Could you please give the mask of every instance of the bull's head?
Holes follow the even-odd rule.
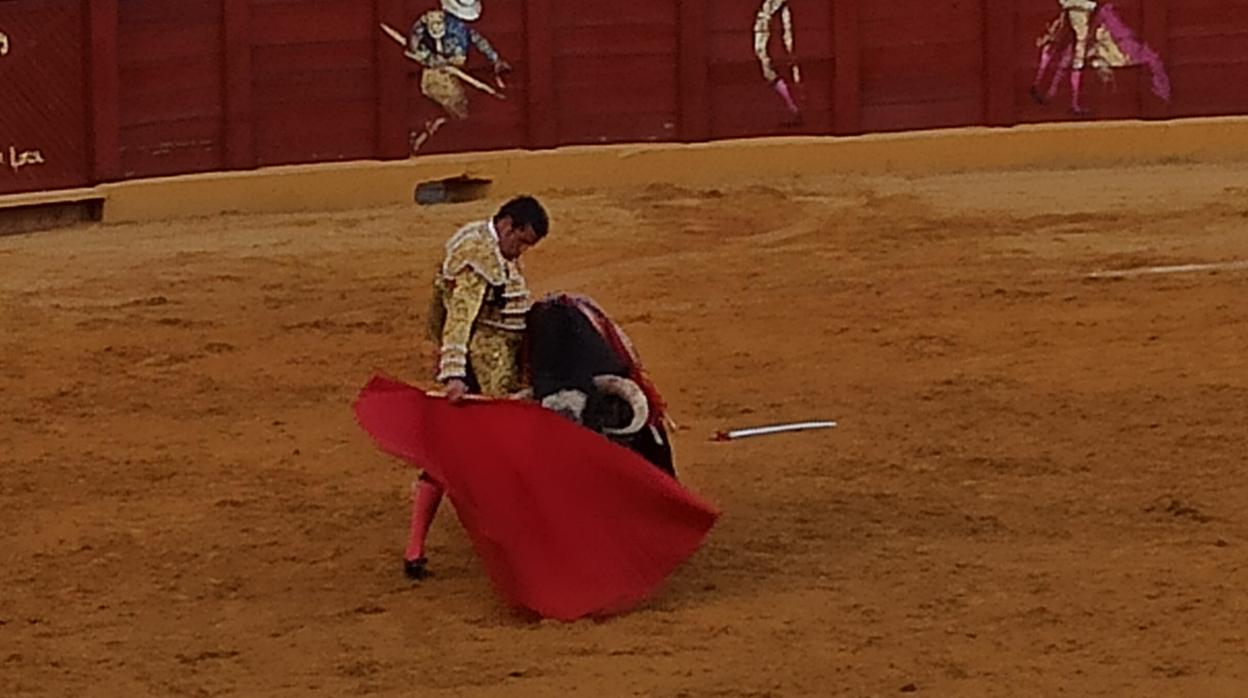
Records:
[[[654,407],[645,391],[630,377],[636,369],[628,349],[621,351],[616,340],[608,340],[599,329],[607,319],[589,300],[566,296],[553,296],[535,303],[528,313],[525,352],[533,390],[533,397],[546,407],[633,450],[667,474],[675,476],[671,448],[661,424],[651,424]],[[610,325],[609,335],[617,329]]]
[[[639,432],[651,416],[646,395],[635,382],[627,378],[629,367],[624,358],[609,345],[573,298],[565,296],[557,296],[534,303],[528,314],[528,356],[535,397],[545,406],[596,431],[612,436],[626,436]]]
[[[649,405],[645,394],[635,382],[627,378],[609,374],[603,374],[592,377],[592,390],[585,391],[574,388],[564,388],[541,398],[542,405],[594,430],[610,436],[628,436],[639,432],[646,424],[649,418]]]

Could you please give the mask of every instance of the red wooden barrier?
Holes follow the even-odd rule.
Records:
[[[389,38],[378,31],[374,31],[374,44],[376,65],[377,115],[377,138],[376,151],[379,158],[386,159],[405,158],[409,152],[409,144],[407,131],[406,62],[403,55]],[[374,25],[384,23],[397,27],[403,27],[408,19],[403,0],[374,0]]]
[[[253,126],[251,24],[251,0],[225,0],[222,4],[222,54],[224,119],[223,125],[225,169],[243,169],[255,167],[257,163]]]
[[[0,82],[4,87],[3,103],[0,109],[0,193],[84,186],[90,180],[86,151],[85,88],[83,51],[85,26],[78,2],[67,0],[57,2],[48,0],[40,3],[0,3]]]
[[[1240,0],[1172,0],[1167,4],[1171,9],[1166,18],[1168,44],[1156,48],[1166,51],[1174,93],[1168,116],[1211,115],[1244,113],[1248,105],[1248,2]]]
[[[481,17],[461,25],[478,33],[512,69],[499,86],[487,53],[473,46],[462,66],[469,78],[437,76],[404,55],[406,38],[416,21],[441,7],[438,0],[10,0],[0,3],[0,70],[10,95],[0,106],[0,193],[61,188],[128,178],[306,162],[403,157],[432,153],[630,141],[682,141],[789,134],[842,134],[980,124],[996,125],[1092,118],[1157,118],[1248,113],[1248,0],[1117,0],[1112,6],[1128,28],[1160,55],[1173,89],[1168,103],[1151,93],[1151,74],[1144,66],[1118,67],[1104,83],[1089,69],[1082,82],[1082,100],[1092,114],[1071,115],[1068,77],[1048,71],[1039,102],[1030,95],[1040,58],[1037,41],[1060,11],[1056,0],[893,0],[887,4],[850,0],[632,0],[627,3],[587,3],[570,0],[482,1]],[[399,33],[398,41],[382,31],[382,23]]]
[[[698,141],[707,139],[710,135],[709,86],[708,80],[709,50],[709,16],[712,0],[682,0],[679,4],[680,13],[678,24],[680,33],[678,38],[679,90],[680,101],[679,108],[680,120],[678,132],[679,139],[685,141]]]
[[[1013,62],[999,58],[1012,55],[1019,38],[1017,31],[1015,5],[994,0],[982,0],[983,32],[983,64],[984,109],[983,120],[986,125],[1003,126],[1014,123],[1017,112],[1017,94],[1014,84]]]
[[[144,177],[216,170],[225,167],[222,44],[222,2],[218,0],[122,0],[117,3],[117,53],[122,177]]]
[[[835,33],[835,85],[834,96],[835,112],[834,133],[845,135],[862,133],[861,103],[861,65],[859,32],[860,22],[859,3],[855,0],[833,0],[833,25]]]
[[[87,6],[86,23],[89,40],[89,55],[87,61],[89,80],[88,102],[91,155],[90,173],[92,182],[103,182],[119,179],[122,175],[118,48],[117,44],[118,22],[117,0],[98,0]]]
[[[553,48],[555,36],[550,19],[554,0],[529,0],[524,3],[526,10],[524,21],[526,59],[528,123],[527,144],[534,148],[546,148],[555,146],[559,141],[554,92],[554,57]]]

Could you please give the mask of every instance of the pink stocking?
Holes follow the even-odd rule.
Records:
[[[405,554],[405,561],[415,561],[424,558],[426,537],[443,495],[443,489],[434,481],[423,476],[413,485],[411,497],[412,501],[410,537]]]
[[[1029,92],[1033,99],[1038,103],[1043,103],[1046,99],[1046,95],[1041,93],[1040,88],[1041,82],[1051,63],[1053,58],[1053,50],[1051,45],[1046,45],[1041,52],[1039,65]]]
[[[799,108],[792,96],[788,86],[783,79],[778,79],[773,83],[773,87],[784,101],[788,109],[794,114],[799,114]]]
[[[1086,113],[1081,104],[1081,86],[1083,74],[1081,69],[1072,69],[1070,78],[1071,94],[1071,111],[1078,114]]]
[[[1053,55],[1053,51],[1051,46],[1046,45],[1041,52],[1039,65],[1033,81],[1033,89],[1038,90],[1042,79],[1052,61]]]

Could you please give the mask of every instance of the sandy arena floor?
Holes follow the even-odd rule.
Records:
[[[490,214],[497,201],[422,209],[399,207],[330,215],[233,216],[160,224],[79,227],[0,241],[0,694],[51,696],[1055,696],[1248,696],[1248,268],[1090,280],[1096,270],[1248,260],[1248,166],[1170,166],[1139,169],[784,181],[703,191],[660,188],[546,194],[556,228],[527,259],[536,290],[577,290],[594,296],[630,331],[683,428],[675,445],[682,479],[726,511],[707,544],[648,608],[605,623],[530,624],[498,605],[450,508],[440,514],[431,538],[436,580],[415,586],[400,575],[410,473],[373,448],[351,419],[350,400],[375,370],[424,381],[432,349],[422,335],[429,277],[444,238],[461,222]],[[707,440],[716,429],[813,418],[839,419],[839,430],[718,444]]]

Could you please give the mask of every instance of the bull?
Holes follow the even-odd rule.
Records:
[[[549,296],[533,304],[527,314],[524,363],[532,385],[532,397],[544,406],[634,451],[665,473],[675,477],[672,452],[665,421],[664,408],[657,392],[645,377],[631,344],[623,333],[592,300],[584,297],[561,294]]]

